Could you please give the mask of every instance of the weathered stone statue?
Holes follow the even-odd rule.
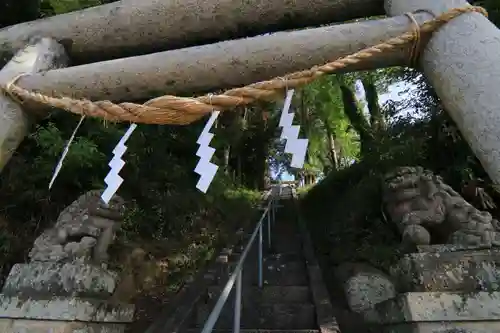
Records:
[[[111,299],[121,282],[119,275],[101,264],[108,259],[107,251],[124,217],[125,209],[123,199],[117,196],[113,197],[108,206],[100,199],[101,191],[90,191],[80,197],[62,212],[53,227],[45,231],[36,239],[29,255],[31,262],[13,265],[0,294],[0,307],[2,311],[0,321],[0,332],[12,333],[22,331],[37,332],[124,332],[127,323],[133,321],[134,307],[126,301]]]
[[[370,290],[374,306],[364,308],[363,315],[366,321],[372,324],[380,325],[380,332],[407,332],[424,333],[433,332],[494,333],[498,332],[500,317],[498,306],[500,299],[500,246],[498,222],[489,213],[480,211],[467,202],[438,176],[420,167],[401,167],[386,175],[383,184],[383,199],[384,209],[388,216],[398,227],[402,235],[405,253],[390,270],[390,281],[393,281],[397,295],[386,293],[372,294],[376,289],[371,280],[357,287],[358,291]],[[363,282],[358,273],[350,282]],[[371,305],[355,293],[354,301],[363,300],[364,304]]]
[[[101,191],[90,191],[77,199],[60,214],[54,227],[47,230],[35,240],[34,246],[29,255],[31,261],[60,262],[73,262],[77,261],[98,263],[108,260],[107,250],[123,220],[125,211],[124,200],[118,196],[114,196],[107,206],[100,198]]]
[[[384,208],[389,217],[398,227],[402,235],[403,246],[418,245],[443,244],[453,244],[467,246],[489,246],[500,245],[500,236],[498,232],[498,222],[487,212],[480,211],[471,205],[449,186],[442,181],[441,177],[435,175],[431,172],[420,167],[401,167],[385,175],[383,187],[383,200]]]

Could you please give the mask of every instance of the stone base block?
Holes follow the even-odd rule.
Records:
[[[500,292],[451,293],[433,292],[413,292],[402,294],[393,299],[377,304],[375,308],[364,313],[365,319],[369,322],[384,325],[386,333],[479,333],[495,333],[500,332]]]
[[[32,320],[10,319],[0,319],[0,332],[5,333],[82,333],[121,333],[125,332],[126,326],[125,324],[115,324],[93,323],[66,322],[62,321],[50,321]]]
[[[434,291],[459,292],[492,291],[500,290],[500,249],[462,248],[464,249],[450,248],[445,245],[438,246],[427,246],[424,252],[407,254],[399,263],[392,273],[398,281],[398,291],[403,292],[417,292]]]
[[[106,269],[94,265],[79,263],[62,263],[40,262],[33,262],[26,264],[17,264],[13,266],[5,283],[2,292],[3,295],[34,297],[53,296],[51,295],[107,298],[112,294],[116,286],[117,278],[117,274]]]
[[[387,329],[382,333],[496,333],[500,332],[500,322],[456,322],[454,323],[429,323],[407,324],[393,326]]]
[[[0,295],[0,318],[5,319],[34,320],[40,320],[93,322],[94,323],[110,323],[126,324],[133,321],[134,313],[134,305],[128,304],[111,304],[104,301],[89,299],[76,298],[54,297],[50,299],[39,299]]]

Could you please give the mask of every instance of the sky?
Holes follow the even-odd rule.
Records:
[[[388,92],[379,96],[379,100],[380,106],[389,100],[400,101],[409,98],[409,96],[414,87],[410,86],[404,82],[400,82],[389,86]],[[357,88],[356,97],[363,100],[365,99],[365,94],[361,84],[358,81],[359,84]],[[281,180],[286,181],[290,181],[295,180],[294,176],[286,172],[281,175]],[[368,109],[365,102],[364,112],[368,115]],[[410,87],[410,91],[404,93],[402,92]],[[406,110],[406,112],[411,113],[413,110]],[[273,172],[272,177],[277,177]]]

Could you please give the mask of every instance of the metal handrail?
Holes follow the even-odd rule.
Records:
[[[217,301],[204,326],[201,333],[211,333],[216,323],[233,287],[236,281],[236,293],[234,311],[234,318],[233,333],[240,333],[241,303],[242,281],[243,265],[257,235],[259,235],[259,254],[258,263],[259,267],[258,272],[258,279],[259,287],[262,288],[263,284],[263,257],[262,253],[263,233],[263,221],[267,215],[268,231],[268,245],[271,246],[271,239],[270,235],[271,227],[271,212],[273,221],[274,220],[275,210],[274,200],[275,201],[271,193],[269,202],[254,230],[234,270]]]

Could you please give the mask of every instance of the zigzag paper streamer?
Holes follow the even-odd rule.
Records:
[[[218,169],[218,166],[210,162],[212,157],[215,152],[215,149],[209,146],[210,143],[214,136],[215,135],[209,132],[220,112],[221,111],[213,111],[210,118],[207,122],[204,128],[197,141],[200,146],[196,154],[200,159],[194,170],[200,177],[196,187],[205,194],[210,185]]]
[[[279,123],[279,126],[283,128],[280,138],[286,140],[285,152],[292,154],[291,166],[295,168],[302,168],[303,166],[308,145],[308,139],[299,139],[300,125],[293,125],[294,113],[288,113],[290,108],[294,91],[293,89],[288,90]]]
[[[114,156],[108,165],[112,168],[104,180],[107,185],[108,185],[104,192],[102,193],[101,198],[107,205],[110,200],[117,191],[120,186],[123,182],[123,178],[119,176],[119,173],[125,164],[125,162],[121,159],[127,149],[125,143],[129,138],[137,126],[136,124],[132,124],[123,136],[113,151]]]

